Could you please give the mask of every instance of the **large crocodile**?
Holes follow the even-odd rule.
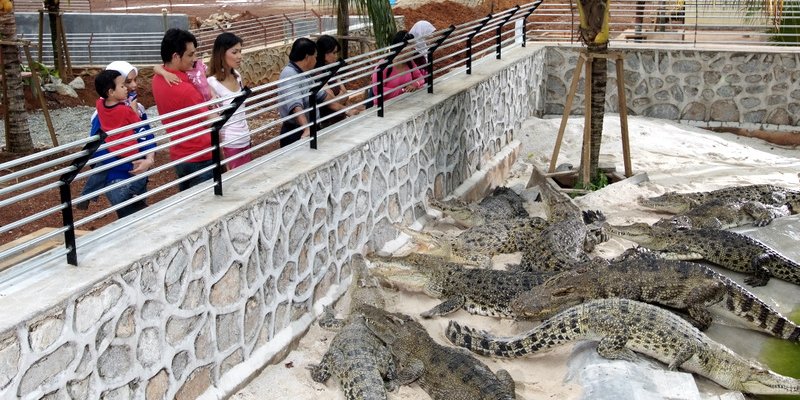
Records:
[[[537,240],[542,231],[548,224],[546,220],[536,217],[528,217],[492,222],[471,227],[454,236],[454,235],[415,231],[403,226],[396,225],[396,228],[409,235],[414,241],[428,247],[419,251],[429,254],[441,256],[456,262],[474,263],[483,267],[489,267],[493,256],[521,251]]]
[[[365,305],[372,304],[382,307],[384,301],[380,287],[369,278],[365,261],[361,255],[357,255],[352,258],[353,273],[352,282],[349,290],[351,299],[350,312],[347,318],[343,320],[335,319],[332,308],[326,308],[325,313],[319,322],[322,327],[338,330],[331,342],[329,348],[318,365],[309,365],[312,380],[324,384],[332,375],[348,400],[364,399],[377,400],[387,400],[386,391],[396,388],[394,359],[386,345],[367,328],[364,312],[372,312],[371,319],[381,313],[381,309],[372,307],[365,310]]]
[[[777,206],[765,205],[759,202],[745,201],[728,201],[720,199],[716,199],[701,204],[687,211],[668,218],[664,218],[656,223],[657,226],[667,226],[671,225],[680,227],[691,228],[726,229],[750,224],[760,227],[769,224],[773,219],[790,215],[791,211],[787,205]]]
[[[587,252],[591,252],[596,244],[607,239],[602,230],[602,223],[606,218],[598,211],[584,212],[565,194],[554,188],[538,170],[534,169],[530,182],[538,184],[549,223],[547,227],[542,230],[538,240],[533,242],[524,250],[519,269],[524,271],[535,272],[546,272],[561,271],[573,268],[581,263],[590,261]]]
[[[398,372],[398,383],[403,385],[415,382],[434,400],[506,400],[515,399],[515,385],[511,376],[504,370],[498,370],[496,374],[483,363],[468,353],[458,349],[440,345],[433,340],[422,325],[408,316],[400,313],[393,313],[380,318],[366,318],[366,323],[375,335],[381,338],[390,348],[401,367]]]
[[[586,339],[599,341],[597,352],[602,356],[609,359],[635,360],[635,352],[644,354],[667,364],[670,370],[681,368],[706,377],[729,389],[756,394],[800,394],[800,380],[780,375],[753,361],[748,360],[709,338],[689,323],[673,313],[655,306],[630,300],[616,298],[597,300],[572,307],[556,315],[529,331],[513,337],[496,337],[484,332],[479,332],[451,321],[446,331],[446,336],[451,342],[481,355],[501,357],[518,357],[538,352],[566,342]]]
[[[490,222],[518,218],[524,218],[530,216],[524,207],[524,199],[518,194],[511,189],[506,187],[496,187],[491,193],[476,204],[472,203],[467,203],[459,199],[442,200],[438,200],[431,198],[428,201],[429,205],[441,211],[455,220],[457,224],[463,227],[468,227],[480,225]]]
[[[751,202],[760,203],[766,206],[773,206],[777,207],[788,206],[796,212],[800,212],[800,191],[785,188],[773,185],[763,184],[731,187],[705,192],[696,192],[686,193],[668,192],[659,196],[639,199],[639,203],[643,206],[661,211],[673,213],[682,213],[707,202],[716,201],[721,201],[725,203],[734,202]]]
[[[532,290],[517,297],[511,304],[511,308],[521,317],[543,319],[572,306],[596,299],[619,297],[663,306],[688,312],[690,322],[701,330],[708,328],[713,318],[707,307],[718,303],[729,311],[747,321],[748,325],[754,329],[791,341],[800,341],[800,327],[747,290],[730,279],[701,264],[662,259],[650,252],[639,250],[629,250],[620,257],[607,263],[594,262],[588,266],[558,274]]]
[[[785,257],[761,242],[744,235],[728,231],[712,229],[674,229],[663,227],[654,227],[641,222],[626,226],[615,226],[606,224],[606,232],[634,241],[651,250],[657,250],[662,257],[666,258],[688,260],[704,260],[731,270],[748,274],[744,282],[753,286],[764,286],[773,277],[796,284],[800,284],[800,264]]]
[[[542,282],[550,275],[475,268],[465,268],[462,264],[453,263],[435,256],[413,253],[403,257],[390,257],[370,256],[369,259],[376,265],[370,270],[374,275],[404,289],[415,291],[423,291],[429,296],[444,300],[440,304],[420,315],[425,318],[450,314],[462,308],[472,314],[505,318],[515,318],[516,314],[509,307],[510,302],[520,294],[530,290]]]

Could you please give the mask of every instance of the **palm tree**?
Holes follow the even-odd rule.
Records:
[[[600,179],[598,171],[598,164],[602,135],[607,78],[607,60],[603,57],[593,57],[591,66],[592,70],[591,79],[591,117],[590,121],[591,137],[589,168],[589,174],[591,182],[583,182],[583,186],[588,186]],[[578,0],[577,2],[580,19],[579,34],[581,41],[586,45],[589,54],[606,54],[608,49],[610,9],[610,0]]]
[[[25,108],[25,104],[18,46],[13,44],[1,44],[0,49],[4,70],[3,83],[8,95],[6,107],[7,111],[6,120],[6,151],[14,153],[29,152],[33,150],[33,146]],[[16,40],[16,25],[13,10],[6,12],[3,8],[0,12],[0,39],[7,42]]]
[[[354,10],[359,15],[368,15],[372,26],[374,36],[378,47],[383,47],[389,45],[396,29],[393,13],[388,0],[320,0],[321,4],[336,9],[337,17],[337,35],[341,37],[349,35],[349,22],[350,10]],[[347,46],[342,46],[342,57],[347,59]]]

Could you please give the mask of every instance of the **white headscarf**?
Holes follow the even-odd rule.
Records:
[[[413,35],[416,41],[418,40],[416,44],[417,51],[422,55],[427,56],[428,47],[424,40],[424,38],[433,33],[436,29],[431,23],[425,20],[422,20],[415,23],[409,31],[409,33]]]
[[[125,61],[114,61],[107,65],[105,69],[108,70],[113,70],[117,71],[126,79],[131,71],[134,71],[138,76],[138,69],[129,63]]]

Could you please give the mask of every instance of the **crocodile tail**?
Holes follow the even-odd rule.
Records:
[[[448,325],[445,334],[449,341],[457,346],[465,348],[477,354],[485,356],[506,357],[518,357],[527,354],[526,352],[517,353],[508,351],[510,345],[497,340],[491,335],[484,331],[478,331],[472,328],[466,326],[462,326],[456,322],[451,320]],[[511,348],[515,347],[513,344]]]
[[[785,317],[776,310],[758,298],[749,291],[735,282],[725,277],[721,277],[726,287],[726,291],[724,303],[726,309],[750,322],[760,330],[765,332],[773,336],[796,342],[800,341],[800,326]]]

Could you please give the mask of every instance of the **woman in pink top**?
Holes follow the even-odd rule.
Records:
[[[407,62],[400,64],[388,66],[383,72],[384,80],[384,100],[389,100],[403,93],[410,93],[424,86],[424,77],[420,70],[415,70],[416,65],[413,61],[409,60]],[[397,32],[392,41],[392,45],[413,39],[415,37],[404,30]],[[377,85],[378,79],[377,70],[372,76],[372,82]],[[374,104],[378,103],[376,97]],[[377,91],[377,86],[372,89]]]

